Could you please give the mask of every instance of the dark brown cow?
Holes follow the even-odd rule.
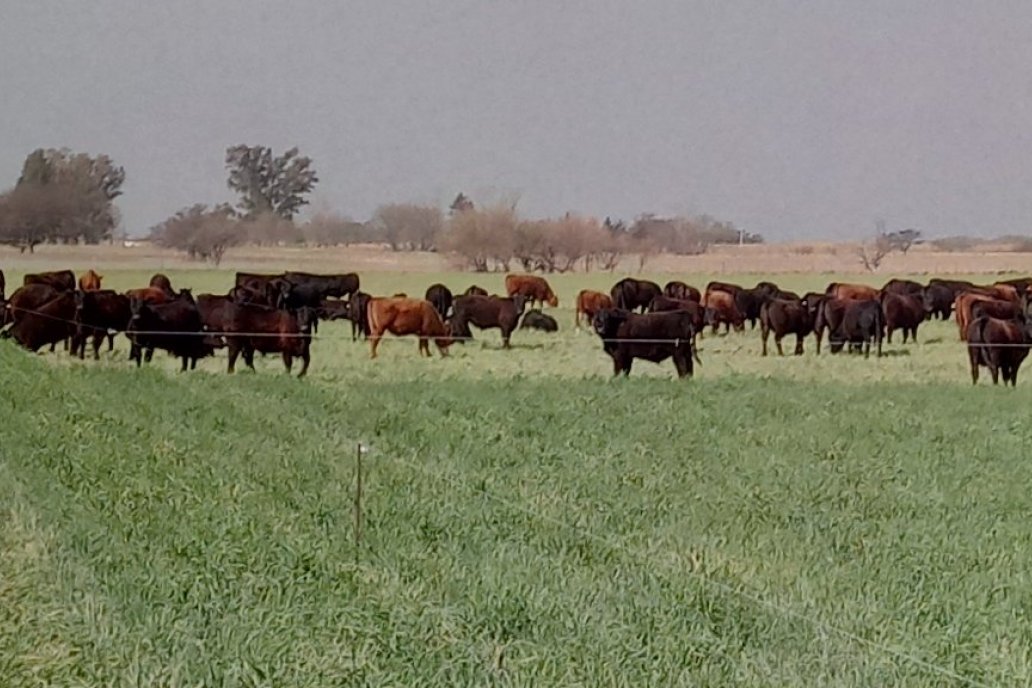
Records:
[[[582,315],[586,316],[588,324],[590,324],[595,313],[604,308],[613,308],[613,303],[610,295],[597,291],[584,289],[579,292],[576,299],[575,320],[575,327],[579,330],[581,323]]]
[[[744,327],[744,318],[737,308],[735,296],[727,291],[719,290],[707,291],[704,304],[705,308],[705,324],[711,326],[712,332],[716,334],[720,324],[724,324],[726,334],[732,326],[737,331],[742,331]]]
[[[829,342],[832,353],[840,351],[847,342],[854,351],[863,350],[865,358],[869,357],[871,342],[877,343],[877,356],[881,358],[884,329],[884,319],[880,303],[875,300],[850,300],[845,300],[845,310],[838,328],[829,333]]]
[[[175,293],[170,280],[167,276],[161,273],[156,273],[151,279],[149,283],[149,287],[162,290],[170,297],[174,296]]]
[[[923,294],[924,286],[914,280],[898,279],[894,278],[887,281],[881,290],[882,294],[911,294],[919,297]]]
[[[80,359],[84,359],[87,341],[92,336],[93,359],[98,361],[101,343],[107,338],[109,344],[108,351],[113,350],[113,332],[123,332],[127,329],[131,316],[129,297],[111,290],[75,291],[75,311],[76,335],[73,341],[72,354],[78,354]]]
[[[453,305],[453,316],[450,323],[452,336],[461,340],[472,339],[471,325],[484,329],[498,328],[501,332],[503,348],[510,349],[510,339],[518,324],[525,307],[525,300],[521,295],[505,298],[497,296],[463,296],[456,299]]]
[[[425,299],[433,305],[443,321],[448,318],[454,299],[453,295],[446,285],[439,283],[435,283],[426,289]]]
[[[705,301],[712,292],[724,292],[734,296],[744,288],[740,285],[715,281],[711,281],[706,286],[703,295],[703,301]]]
[[[149,287],[129,290],[124,294],[131,299],[137,299],[148,304],[161,304],[171,300],[173,296],[158,288]]]
[[[73,323],[75,312],[75,300],[74,291],[53,291],[57,295],[45,303],[36,306],[30,311],[21,311],[15,324],[1,335],[5,338],[12,338],[23,347],[34,352],[49,343],[52,351],[56,343],[70,339],[75,335],[75,327]]]
[[[40,283],[35,283],[18,288],[7,302],[7,322],[16,324],[21,318],[56,298],[62,291],[48,285]]]
[[[781,340],[789,334],[796,334],[795,356],[804,354],[803,343],[804,338],[813,331],[815,315],[800,300],[770,299],[764,303],[761,308],[759,321],[761,329],[762,355],[768,356],[767,344],[770,333],[774,333],[774,340],[779,355],[784,356]]]
[[[614,375],[629,375],[635,358],[659,363],[672,357],[679,377],[692,377],[694,370],[693,360],[699,361],[692,344],[695,333],[690,313],[684,310],[656,313],[637,314],[621,309],[604,309],[595,314],[592,325],[602,341],[604,350],[613,360]]]
[[[82,291],[96,291],[101,289],[101,284],[103,277],[91,269],[80,277],[78,281],[79,289]]]
[[[819,300],[814,327],[814,332],[816,343],[816,351],[820,355],[823,335],[826,330],[830,335],[838,330],[843,318],[847,306],[850,300],[833,298],[826,295]],[[809,309],[811,301],[808,297],[807,303]]]
[[[206,331],[219,335],[225,331],[225,320],[232,306],[238,303],[231,295],[223,295],[201,294],[196,297],[196,302],[203,326]]]
[[[654,282],[647,280],[641,280],[628,277],[617,282],[609,291],[615,308],[631,311],[639,309],[644,313],[655,297],[662,295],[662,289]]]
[[[700,303],[693,300],[683,300],[675,299],[661,295],[653,299],[648,309],[648,312],[661,312],[684,311],[691,314],[691,320],[694,332],[697,335],[701,334],[705,324],[705,310]]]
[[[983,293],[965,292],[959,294],[956,298],[954,306],[956,320],[958,327],[959,340],[964,341],[967,335],[970,323],[972,322],[972,308],[975,302],[992,300],[992,296]]]
[[[537,303],[546,304],[552,307],[557,307],[559,303],[558,299],[548,282],[542,277],[524,274],[510,274],[505,277],[505,289],[509,297],[522,296],[532,307]]]
[[[230,304],[225,307],[223,319],[224,336],[228,347],[228,373],[234,373],[237,358],[242,355],[247,368],[255,370],[253,363],[254,353],[281,353],[287,375],[291,373],[294,359],[299,357],[303,363],[298,378],[306,376],[310,363],[310,347],[312,330],[316,315],[313,309],[302,307],[296,311],[277,309],[249,304]]]
[[[878,300],[880,295],[879,289],[866,285],[842,283],[830,283],[827,287],[825,294],[836,299],[863,300]]]
[[[923,291],[923,303],[925,312],[928,318],[937,316],[943,321],[948,320],[953,310],[955,295],[948,285],[932,283]]]
[[[684,282],[675,280],[667,283],[663,289],[663,295],[673,299],[694,301],[698,303],[702,302],[701,292],[696,288]]]
[[[126,333],[132,343],[130,358],[139,366],[145,361],[150,363],[155,349],[164,350],[181,360],[181,370],[195,369],[198,360],[212,355],[221,342],[204,334],[204,327],[195,301],[189,290],[184,289],[173,299],[159,303],[149,303],[140,298],[130,297],[130,321]]]
[[[988,317],[982,317],[972,321],[969,325],[966,335],[973,384],[977,384],[980,365],[988,368],[994,384],[998,384],[1001,371],[1005,385],[1009,382],[1012,386],[1016,385],[1018,370],[1027,356],[1032,338],[1031,325],[1017,320],[1004,320]]]
[[[756,323],[760,317],[760,312],[764,303],[770,299],[775,297],[781,292],[775,283],[768,282],[761,282],[751,289],[740,289],[734,295],[736,307],[744,320],[749,321],[751,328],[755,328]],[[799,298],[793,294],[791,297]]]
[[[359,291],[352,295],[348,301],[349,305],[348,316],[352,323],[352,333],[353,341],[357,340],[359,333],[364,338],[368,339],[370,333],[368,315],[368,305],[373,297],[367,293]]]
[[[430,357],[429,340],[433,339],[442,357],[446,357],[452,340],[444,323],[432,305],[427,300],[407,298],[392,298],[370,298],[367,307],[369,338],[371,345],[371,358],[376,358],[380,340],[386,331],[398,336],[414,335],[418,337],[418,348],[421,355]],[[485,298],[483,297],[460,297],[456,302],[456,310],[462,298]]]
[[[1024,310],[1021,304],[1003,300],[995,299],[975,301],[971,307],[971,320],[987,317],[1005,320],[1024,319]]]
[[[471,285],[463,294],[469,296],[471,295],[488,296],[487,290],[477,285]]]
[[[26,274],[23,279],[23,286],[35,284],[42,284],[53,287],[59,291],[74,291],[76,287],[76,281],[74,273],[70,270],[46,272],[32,274]]]
[[[925,315],[924,305],[921,293],[892,291],[883,291],[881,301],[885,324],[887,341],[891,344],[894,331],[900,328],[903,332],[903,343],[907,344],[908,336],[916,343],[918,327],[924,321]]]

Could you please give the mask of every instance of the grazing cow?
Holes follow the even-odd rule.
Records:
[[[505,288],[508,296],[512,297],[518,295],[523,296],[532,307],[537,303],[546,304],[552,307],[557,307],[559,302],[549,283],[543,278],[538,276],[522,274],[510,274],[505,277]]]
[[[966,292],[962,292],[956,298],[954,305],[960,340],[964,341],[968,331],[968,327],[972,320],[972,308],[975,302],[992,300],[991,296],[982,293]]]
[[[898,279],[893,278],[887,281],[880,291],[884,294],[909,294],[918,296],[920,298],[924,290],[924,286],[917,282],[912,280]]]
[[[613,308],[612,298],[607,294],[600,292],[586,289],[580,291],[577,296],[575,314],[575,328],[580,329],[582,315],[586,316],[589,325],[595,313],[604,308]]]
[[[820,354],[823,335],[826,330],[829,334],[829,341],[834,332],[839,329],[847,306],[850,300],[837,299],[824,295],[817,301],[817,310],[815,318],[814,331],[817,354]],[[808,310],[812,308],[813,300],[808,294],[807,301]]]
[[[451,320],[451,335],[459,340],[472,339],[472,333],[469,326],[473,325],[481,329],[498,328],[501,332],[503,348],[510,348],[511,333],[516,329],[525,306],[525,300],[522,295],[507,298],[496,296],[463,296],[455,299],[453,306],[453,316]]]
[[[165,275],[161,273],[156,273],[151,279],[149,283],[149,287],[162,290],[170,297],[175,295],[170,279]]]
[[[139,367],[143,361],[150,362],[155,349],[161,349],[180,359],[182,363],[181,370],[195,369],[198,360],[211,355],[220,342],[204,334],[200,313],[191,292],[184,289],[174,298],[165,302],[149,303],[140,297],[130,297],[130,321],[126,333],[132,343],[130,357]]]
[[[76,335],[73,341],[72,353],[84,359],[87,341],[91,336],[94,361],[99,359],[100,347],[106,336],[109,344],[108,350],[113,351],[113,332],[124,332],[127,328],[131,317],[130,298],[111,290],[99,290],[95,291],[75,291],[75,303],[74,320],[76,324]]]
[[[839,328],[829,335],[831,349],[833,353],[839,352],[847,341],[853,350],[858,351],[862,348],[865,358],[869,358],[871,341],[877,342],[877,356],[881,358],[884,327],[884,320],[880,303],[875,300],[847,300],[845,310]]]
[[[726,333],[728,333],[732,325],[736,331],[744,331],[744,319],[737,307],[735,295],[723,290],[708,290],[705,297],[704,307],[705,305],[704,315],[705,325],[711,326],[712,333],[716,334],[720,324],[724,324]]]
[[[35,284],[42,284],[50,286],[59,291],[74,291],[76,287],[76,281],[74,273],[69,270],[63,270],[61,271],[45,272],[33,274],[26,274],[23,279],[23,286]]]
[[[880,294],[879,290],[873,287],[866,285],[842,283],[830,283],[827,287],[825,294],[835,299],[861,300],[863,301],[870,300],[878,301]]]
[[[452,293],[445,284],[435,283],[426,289],[425,299],[431,303],[437,311],[442,320],[448,319],[454,298]]]
[[[75,296],[73,291],[63,291],[51,290],[56,296],[42,304],[36,305],[31,311],[21,311],[14,325],[3,333],[3,338],[12,338],[27,350],[35,352],[47,344],[51,345],[52,352],[56,343],[70,339],[76,333],[73,321],[75,313]],[[18,292],[11,297],[13,301]]]
[[[694,301],[701,304],[701,294],[698,289],[681,281],[670,281],[663,287],[663,295],[672,299]]]
[[[304,306],[295,311],[271,308],[257,305],[228,303],[224,309],[223,328],[228,350],[228,373],[234,373],[237,358],[242,355],[246,366],[254,371],[254,353],[281,353],[287,375],[292,372],[294,358],[300,358],[303,364],[298,378],[306,376],[310,363],[310,343],[316,315],[314,310]]]
[[[953,309],[954,301],[956,297],[952,289],[946,285],[933,283],[926,287],[923,293],[923,304],[926,315],[930,318],[937,315],[940,319],[944,321],[949,319]]]
[[[172,300],[173,296],[158,288],[149,287],[145,288],[128,290],[125,295],[131,299],[137,299],[148,304],[161,304]]]
[[[657,313],[637,314],[621,309],[602,309],[593,317],[593,327],[602,340],[604,351],[613,359],[614,375],[629,375],[635,357],[657,363],[672,357],[679,377],[691,377],[694,371],[693,360],[698,361],[697,353],[693,349],[692,342],[695,334],[691,314],[686,311],[674,311]]]
[[[418,337],[418,348],[421,355],[430,357],[429,340],[433,339],[442,357],[446,357],[452,340],[444,323],[435,309],[428,301],[420,299],[390,297],[392,298],[370,298],[367,309],[371,358],[376,358],[380,340],[385,332],[389,332],[398,336],[414,335]],[[463,298],[486,298],[484,297],[461,297],[455,300],[456,313]]]
[[[907,343],[908,335],[916,344],[918,327],[925,318],[924,304],[920,293],[910,292],[902,293],[883,290],[881,303],[886,331],[887,341],[891,344],[893,332],[897,329],[903,330],[903,344]]]
[[[1009,381],[1012,386],[1016,385],[1018,370],[1028,354],[1029,346],[1032,341],[1032,323],[1015,320],[1003,320],[990,317],[982,317],[974,320],[969,324],[966,336],[973,384],[977,384],[980,365],[988,368],[994,385],[998,383],[1001,371],[1005,386]]]
[[[543,313],[540,309],[534,309],[526,312],[520,324],[520,329],[535,329],[550,333],[558,331],[558,324],[555,318]]]
[[[743,289],[743,287],[739,285],[731,283],[727,283],[716,281],[711,281],[706,285],[703,297],[703,302],[705,302],[709,295],[714,292],[724,292],[732,295],[733,296]]]
[[[23,317],[60,295],[61,291],[51,286],[40,283],[19,287],[12,295],[6,305],[7,315],[6,322],[15,324]]]
[[[795,356],[802,355],[804,351],[803,346],[803,339],[813,331],[815,315],[799,300],[774,299],[767,300],[762,306],[759,319],[761,328],[762,348],[762,355],[767,356],[768,352],[767,347],[768,337],[773,331],[775,344],[780,356],[784,355],[781,341],[787,334],[796,334]]]
[[[471,285],[463,294],[467,296],[475,295],[484,296],[488,296],[487,290],[477,285]]]
[[[1021,304],[1003,300],[995,299],[975,301],[971,307],[971,321],[986,317],[990,317],[1003,320],[1012,320],[1017,319],[1024,320],[1025,316],[1025,311]]]
[[[103,277],[91,269],[79,277],[78,283],[80,291],[96,291],[101,289],[101,284]]]
[[[655,297],[662,295],[662,289],[655,282],[627,277],[617,282],[609,291],[615,308],[624,310],[633,311],[640,308],[643,313]]]

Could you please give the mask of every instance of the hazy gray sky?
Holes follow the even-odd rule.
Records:
[[[559,0],[467,1],[203,0],[9,0],[0,23],[0,167],[5,185],[15,183],[24,155],[39,146],[109,153],[128,170],[121,206],[128,231],[138,234],[188,203],[233,200],[225,186],[224,149],[240,142],[299,148],[313,157],[321,179],[313,201],[364,220],[380,203],[393,201],[448,202],[460,189],[477,198],[519,195],[521,210],[534,215],[575,211],[630,219],[641,211],[709,213],[775,239],[863,236],[880,216],[892,227],[914,226],[934,235],[1026,233],[1032,226],[1032,2],[917,1]]]

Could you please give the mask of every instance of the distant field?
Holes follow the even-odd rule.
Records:
[[[1016,390],[971,385],[954,323],[926,323],[917,345],[889,344],[884,359],[816,355],[760,358],[758,331],[702,339],[702,365],[692,382],[676,381],[672,366],[639,363],[629,380],[610,380],[611,365],[593,334],[572,331],[572,296],[582,287],[608,288],[616,275],[556,276],[561,302],[559,335],[516,333],[513,351],[500,351],[498,332],[486,332],[445,359],[420,360],[413,340],[385,345],[378,361],[338,323],[321,326],[309,380],[288,379],[273,356],[257,362],[259,373],[227,376],[224,356],[203,363],[201,372],[180,375],[164,355],[142,371],[127,365],[124,341],[98,364],[23,352],[0,341],[0,675],[11,685],[852,685],[967,685],[961,676],[991,686],[1030,684],[1032,475],[1026,470],[1032,383],[1022,378]],[[432,282],[501,290],[501,274],[362,272],[365,291],[419,294]],[[363,542],[357,549],[351,532],[355,445],[367,443]],[[165,269],[178,287],[224,293],[232,272],[173,268]],[[722,274],[748,284],[772,275],[786,289],[817,289],[836,275]],[[104,269],[106,287],[142,286],[155,270]],[[678,275],[701,286],[713,274]],[[8,284],[21,279],[7,262]]]

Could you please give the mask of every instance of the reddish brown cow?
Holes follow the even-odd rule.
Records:
[[[505,287],[508,296],[522,295],[533,308],[534,302],[546,303],[552,307],[557,307],[559,302],[557,297],[548,283],[544,278],[538,276],[521,274],[508,274],[505,279]]]
[[[744,331],[744,319],[737,307],[734,295],[725,291],[709,290],[705,297],[705,324],[710,325],[714,334],[718,331],[718,327],[722,322],[725,326],[725,334],[733,326],[736,331]]]
[[[867,285],[840,283],[830,283],[827,288],[825,294],[833,298],[851,300],[878,300],[880,295],[879,289]]]
[[[429,340],[434,339],[442,357],[447,356],[447,348],[453,342],[443,322],[431,303],[422,298],[370,298],[366,312],[369,328],[369,339],[371,343],[371,358],[376,358],[379,342],[386,331],[398,336],[415,335],[419,338],[418,348],[421,354],[430,357]]]
[[[96,291],[101,289],[102,276],[91,269],[79,277],[78,283],[80,291]]]
[[[131,299],[138,299],[144,303],[151,304],[160,304],[165,303],[170,300],[170,295],[162,289],[153,287],[129,290],[124,294]]]
[[[1002,300],[1009,301],[1013,303],[1019,303],[1021,299],[1021,293],[1015,285],[1004,283],[997,283],[992,285],[991,289],[997,299]]]
[[[963,292],[957,296],[954,304],[955,316],[958,327],[960,340],[964,342],[968,332],[968,328],[972,320],[972,308],[975,302],[993,300],[991,296],[981,293]]]
[[[576,299],[575,322],[575,327],[579,330],[581,323],[581,316],[586,316],[588,324],[592,323],[595,313],[604,308],[613,308],[613,301],[609,295],[601,292],[586,289],[579,292]]]
[[[1016,385],[1018,371],[1029,351],[1030,338],[1029,326],[1018,320],[1004,320],[988,317],[981,317],[970,323],[966,336],[973,384],[978,382],[979,366],[988,367],[994,384],[998,384],[1001,371],[1005,386],[1009,381],[1012,386]]]

